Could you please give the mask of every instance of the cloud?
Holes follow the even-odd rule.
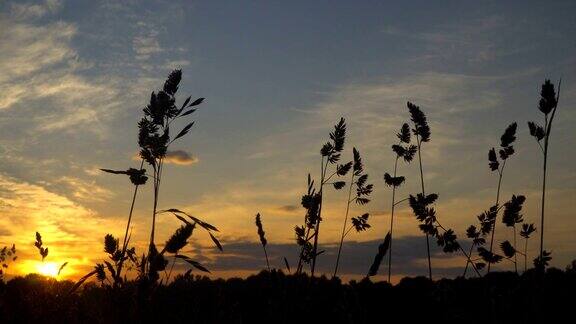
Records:
[[[189,165],[197,163],[199,161],[198,158],[193,156],[189,153],[183,150],[175,150],[173,151],[168,151],[164,160],[165,163],[167,163],[179,165]]]
[[[62,4],[60,0],[47,0],[43,2],[35,4],[27,3],[10,3],[10,11],[11,15],[17,19],[22,20],[28,19],[39,18],[44,16],[49,13],[53,13],[59,10]]]
[[[32,243],[36,231],[41,233],[46,246],[50,248],[49,261],[68,261],[70,268],[67,274],[71,275],[90,267],[99,255],[93,252],[101,250],[101,237],[112,228],[121,228],[121,224],[113,220],[101,218],[92,210],[72,201],[64,196],[48,191],[45,187],[21,181],[15,178],[0,174],[0,200],[4,203],[0,204],[0,212],[11,217],[0,217],[0,229],[2,229],[0,244],[16,244],[20,261],[15,264],[20,272],[34,271],[34,262],[37,258],[35,249]],[[6,238],[6,232],[11,232],[10,237]]]
[[[511,30],[514,26],[510,26],[503,16],[497,14],[464,21],[452,21],[432,27],[427,26],[426,30],[418,31],[408,31],[389,25],[382,30],[385,34],[409,40],[411,47],[419,47],[419,54],[408,60],[415,61],[423,61],[432,62],[436,61],[453,62],[459,62],[467,64],[481,64],[496,60],[500,56],[507,55],[520,50],[516,48],[512,51],[501,45],[502,31],[506,29]]]
[[[67,191],[73,197],[79,201],[84,202],[102,202],[108,200],[113,197],[113,193],[109,190],[98,185],[97,185],[95,181],[86,181],[79,178],[72,177],[68,176],[64,176],[54,183],[58,185],[63,185],[63,190]]]
[[[301,160],[303,154],[307,155],[318,150],[319,142],[307,140],[313,138],[324,138],[332,125],[342,117],[346,117],[348,128],[347,141],[356,145],[373,159],[379,160],[387,155],[383,148],[393,144],[394,135],[403,122],[409,120],[405,102],[411,101],[419,105],[428,114],[433,132],[433,140],[424,153],[428,162],[439,162],[442,147],[453,146],[465,141],[461,117],[487,111],[497,108],[502,103],[503,95],[494,85],[510,78],[506,76],[487,76],[483,77],[448,73],[427,72],[396,78],[384,78],[377,80],[351,83],[336,87],[316,103],[307,107],[297,107],[295,111],[304,111],[296,122],[280,129],[274,134],[263,137],[257,145],[252,145],[248,150],[247,156],[251,158],[261,157],[264,151],[266,158],[277,156],[294,156],[294,147],[299,147],[301,153],[295,157]],[[293,145],[278,145],[278,143],[294,142],[299,141]]]
[[[238,241],[222,241],[224,252],[220,253],[211,248],[200,249],[197,247],[189,252],[202,254],[195,257],[213,271],[234,270],[240,272],[246,271],[257,272],[265,267],[265,261],[260,242]],[[405,236],[394,239],[393,270],[396,277],[426,275],[428,270],[427,265],[426,253],[422,236]],[[340,273],[346,277],[352,277],[365,276],[374,258],[381,240],[359,241],[347,241],[344,245]],[[435,276],[455,277],[462,274],[466,260],[456,253],[452,255],[443,253],[436,245],[432,243],[431,252],[433,257],[434,271]],[[280,269],[285,269],[283,257],[287,258],[292,269],[297,266],[299,249],[295,243],[277,244],[268,242],[267,250],[271,266]],[[319,273],[332,274],[338,248],[337,242],[320,245],[319,249],[325,251],[318,259],[318,266]],[[387,268],[386,259],[381,264],[379,273],[383,274]]]
[[[136,60],[145,60],[149,59],[152,54],[156,54],[162,52],[163,50],[160,46],[157,37],[159,33],[155,30],[150,30],[148,33],[134,37],[133,42],[133,49],[136,53]]]
[[[10,15],[1,14],[0,27],[4,32],[0,34],[0,68],[3,72],[0,76],[0,111],[17,110],[19,116],[28,116],[25,129],[30,131],[49,132],[65,130],[66,132],[87,131],[104,135],[103,122],[112,115],[119,104],[120,87],[114,78],[86,78],[82,73],[91,65],[81,60],[71,43],[77,32],[77,27],[73,24],[61,21],[51,22],[41,25],[36,25],[26,21],[20,21]],[[51,10],[56,10],[55,5],[50,5]],[[80,127],[89,123],[91,127]]]
[[[287,212],[292,212],[298,210],[300,207],[296,205],[282,205],[284,206],[279,206],[278,209],[279,210]]]
[[[192,63],[188,60],[182,59],[183,60],[178,60],[168,61],[164,64],[164,68],[167,70],[181,69],[182,68],[190,65]]]

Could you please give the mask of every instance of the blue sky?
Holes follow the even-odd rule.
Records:
[[[570,1],[405,1],[398,3],[379,1],[50,1],[0,1],[0,200],[0,244],[21,244],[24,262],[35,260],[29,247],[35,230],[46,233],[45,241],[53,244],[54,260],[71,260],[71,273],[100,258],[100,238],[108,231],[120,236],[130,197],[128,181],[98,172],[101,167],[120,169],[135,165],[137,122],[151,91],[158,89],[172,68],[183,68],[180,101],[189,95],[207,98],[196,116],[197,123],[190,136],[173,148],[181,153],[167,169],[161,196],[161,206],[187,209],[220,226],[222,241],[247,246],[256,241],[253,215],[261,211],[270,241],[280,244],[293,243],[293,226],[301,223],[303,215],[299,202],[308,172],[317,173],[318,151],[334,123],[342,116],[348,120],[349,132],[346,155],[354,145],[363,153],[369,175],[376,187],[372,203],[353,212],[370,211],[373,228],[366,234],[350,236],[350,240],[376,243],[387,231],[390,191],[383,185],[382,174],[391,170],[394,158],[389,148],[401,123],[408,120],[405,101],[414,101],[427,113],[432,127],[432,140],[423,155],[428,187],[441,195],[437,207],[443,221],[456,229],[460,237],[478,214],[492,204],[497,179],[487,166],[486,151],[497,144],[504,128],[513,121],[519,122],[518,149],[504,178],[503,195],[526,194],[525,219],[536,223],[539,204],[540,159],[537,144],[529,137],[525,121],[541,119],[537,107],[539,88],[545,78],[563,79],[562,94],[552,144],[547,236],[555,256],[554,264],[562,267],[575,257],[576,248],[570,240],[576,221],[571,210],[576,193],[574,114],[576,67],[574,3]],[[330,193],[322,242],[328,247],[336,241],[342,217],[344,197],[341,193]],[[134,240],[143,245],[148,234],[150,190],[137,201]],[[401,208],[397,234],[409,240],[419,234],[415,219],[405,207]],[[206,260],[223,275],[241,273],[211,249]],[[402,195],[418,191],[416,165],[400,167],[408,179]],[[424,246],[413,246],[423,252],[408,259],[399,272],[414,274],[423,260]],[[438,256],[438,274],[446,273],[463,260]],[[363,264],[343,266],[350,276],[363,274],[371,261],[371,253]],[[168,236],[178,224],[174,219],[161,219],[161,234]],[[194,251],[209,245],[206,236],[194,239]],[[507,230],[501,229],[501,239],[509,238]]]

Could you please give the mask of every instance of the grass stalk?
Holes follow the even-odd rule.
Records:
[[[321,163],[321,182],[319,191],[320,199],[318,215],[316,222],[314,234],[314,238],[313,249],[312,251],[313,255],[311,265],[311,276],[313,277],[315,273],[317,254],[318,241],[320,225],[321,221],[321,216],[323,201],[323,189],[325,181],[326,172],[328,165],[328,157],[324,164],[324,159],[322,156]]]
[[[499,206],[499,201],[501,189],[503,174],[507,160],[503,160],[502,166],[499,170],[499,178],[497,188],[497,192],[496,197],[495,206]],[[493,245],[495,233],[496,223],[496,219],[494,219],[491,232],[490,248],[489,249],[490,253],[494,252],[493,251]],[[492,263],[489,262],[487,266],[487,272],[490,272]]]
[[[350,208],[351,200],[352,189],[354,182],[355,173],[351,171],[351,176],[347,201],[347,205],[345,215],[344,222],[342,227],[342,231],[339,245],[335,267],[333,277],[336,277],[339,265],[340,258],[343,244],[344,238],[346,234],[346,225],[348,221],[349,212]]]
[[[392,189],[391,215],[390,228],[390,241],[388,249],[388,282],[391,282],[391,274],[392,254],[393,231],[395,207],[396,204],[395,199],[396,186],[393,186]],[[396,178],[397,176],[397,167],[399,158],[398,154],[395,160],[393,177]]]
[[[421,184],[421,192],[424,197],[425,195],[425,190],[423,172],[423,168],[421,154],[421,143],[420,138],[418,134],[416,134],[417,146],[418,150],[417,151],[418,155],[419,165]],[[430,251],[429,235],[430,234],[426,233],[426,245],[427,251],[428,267],[429,279],[431,280],[433,279],[432,274],[431,256]]]

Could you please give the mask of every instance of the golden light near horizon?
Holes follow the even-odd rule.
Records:
[[[40,274],[49,277],[57,278],[59,274],[59,267],[61,266],[54,262],[39,262],[36,266],[36,271]]]

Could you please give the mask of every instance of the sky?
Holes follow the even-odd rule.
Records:
[[[272,266],[283,269],[285,256],[293,266],[297,263],[294,227],[303,223],[304,211],[299,202],[306,189],[307,173],[318,178],[321,146],[340,117],[346,118],[348,131],[343,159],[350,160],[355,146],[361,153],[374,190],[370,204],[351,208],[352,217],[369,211],[371,228],[364,233],[350,233],[344,245],[340,274],[349,279],[364,277],[389,226],[391,191],[384,184],[382,174],[392,171],[395,157],[390,148],[402,123],[410,120],[405,101],[416,102],[428,116],[433,138],[421,148],[427,191],[440,194],[436,207],[441,224],[454,229],[465,246],[465,228],[477,222],[476,216],[493,205],[498,177],[488,168],[487,149],[499,145],[501,133],[511,122],[518,122],[518,139],[503,178],[502,198],[521,193],[527,197],[523,213],[525,221],[539,224],[542,155],[536,142],[529,135],[526,121],[544,119],[537,108],[540,86],[545,79],[562,80],[561,98],[551,138],[547,200],[546,249],[553,252],[552,265],[562,268],[576,257],[574,202],[576,198],[576,138],[570,125],[576,121],[576,26],[574,1],[354,1],[24,1],[0,1],[0,246],[16,244],[19,258],[7,271],[13,276],[68,262],[60,278],[76,279],[106,258],[102,245],[104,234],[123,235],[133,188],[126,178],[103,173],[99,168],[122,169],[138,166],[137,123],[152,91],[159,89],[171,69],[182,68],[183,78],[177,98],[180,103],[189,95],[207,98],[193,117],[196,123],[189,135],[174,145],[164,171],[159,207],[183,209],[218,227],[225,252],[217,252],[206,233],[197,230],[185,252],[208,267],[215,277],[246,276],[266,267],[254,223],[254,215],[261,212]],[[427,274],[425,241],[407,204],[399,205],[395,225],[393,278]],[[319,257],[320,273],[332,273],[346,202],[346,192],[327,191],[320,244],[325,253]],[[146,185],[137,199],[131,239],[141,253],[145,250],[151,222],[151,185]],[[460,254],[446,255],[434,247],[432,264],[436,278],[460,275],[466,262]],[[405,197],[420,190],[417,164],[399,164],[399,172],[408,179],[397,195]],[[177,219],[163,214],[158,221],[158,240],[163,241],[180,225]],[[33,244],[38,230],[50,252],[43,264]],[[500,223],[495,236],[498,242],[512,238],[512,231]],[[528,242],[530,260],[537,254],[537,238]],[[495,268],[509,271],[513,266],[506,261]]]

